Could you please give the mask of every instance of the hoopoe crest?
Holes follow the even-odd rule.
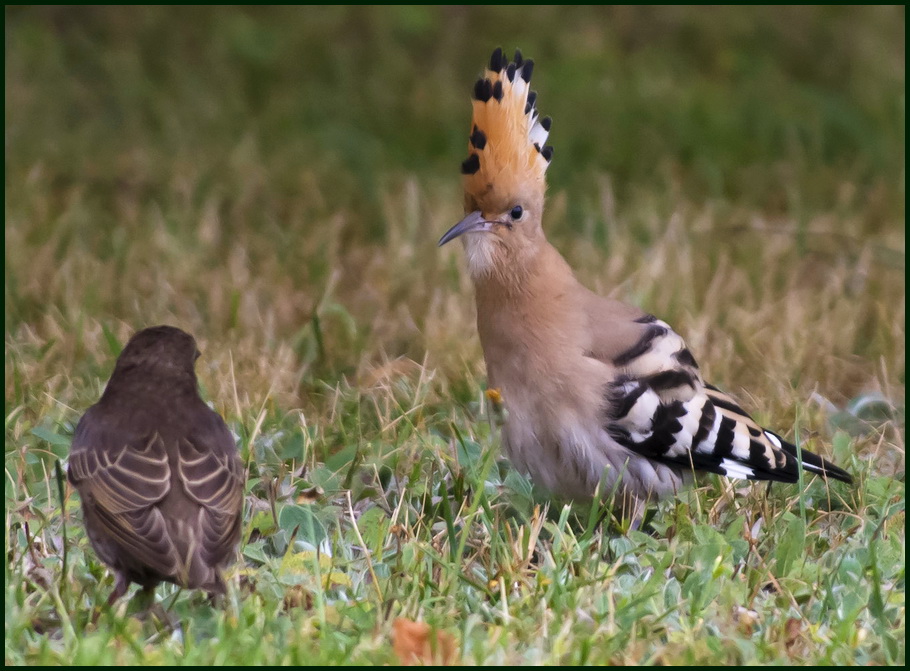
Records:
[[[465,242],[472,274],[476,276],[513,267],[510,257],[521,252],[526,238],[532,240],[540,235],[540,219],[546,185],[545,174],[554,151],[546,143],[551,125],[550,117],[540,118],[535,105],[537,94],[529,88],[534,64],[517,50],[513,61],[508,62],[500,48],[492,54],[489,67],[475,84],[473,92],[473,115],[469,144],[469,157],[462,163],[465,197],[465,210],[472,213],[444,236],[441,244],[469,232],[490,232],[492,236],[466,236]]]
[[[491,388],[498,389],[509,414],[503,429],[503,449],[515,465],[549,490],[574,498],[590,498],[601,484],[639,501],[673,493],[694,470],[753,480],[797,481],[799,468],[831,478],[852,482],[848,473],[807,450],[799,450],[775,433],[760,427],[730,396],[703,381],[696,360],[681,337],[664,322],[634,306],[594,294],[578,282],[567,263],[545,238],[542,227],[546,172],[554,151],[546,143],[551,125],[549,118],[539,118],[530,82],[534,64],[517,52],[510,62],[498,48],[475,86],[468,158],[462,163],[465,217],[441,237],[440,245],[462,237],[476,294],[478,328]]]
[[[476,83],[474,90],[472,132],[469,138],[469,157],[462,163],[462,171],[465,176],[465,191],[480,198],[492,185],[499,190],[508,191],[531,185],[538,185],[543,188],[545,173],[552,155],[552,148],[545,145],[551,121],[548,117],[539,119],[535,104],[537,94],[530,90],[530,81],[533,70],[533,60],[524,60],[518,51],[513,62],[507,63],[501,49],[497,49],[491,59],[490,67]]]

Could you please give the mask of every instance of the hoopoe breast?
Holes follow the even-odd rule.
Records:
[[[599,487],[602,493],[629,493],[638,498],[662,497],[676,492],[683,481],[680,467],[647,458],[617,441],[604,421],[608,390],[617,373],[616,366],[590,356],[591,344],[587,338],[582,306],[563,299],[561,306],[552,308],[547,319],[536,319],[534,328],[513,330],[506,338],[502,323],[521,323],[506,305],[496,313],[485,310],[479,324],[490,386],[499,389],[508,413],[502,436],[504,453],[518,470],[529,474],[536,483],[554,493],[574,499],[589,499]],[[566,329],[562,325],[576,322],[578,328]],[[528,310],[518,309],[527,322]]]

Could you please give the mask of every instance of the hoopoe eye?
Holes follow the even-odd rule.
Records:
[[[519,205],[517,205],[511,210],[510,215],[513,220],[517,220],[520,219],[523,213],[523,208]]]

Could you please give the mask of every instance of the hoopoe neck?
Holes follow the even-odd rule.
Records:
[[[523,267],[510,269],[509,274],[495,273],[475,280],[479,335],[488,362],[518,356],[544,359],[554,352],[574,345],[570,340],[585,331],[579,322],[584,315],[578,302],[580,286],[570,268],[557,250],[544,241],[538,252]]]
[[[493,308],[516,306],[526,303],[540,304],[542,308],[562,293],[569,291],[578,284],[570,267],[555,248],[547,240],[542,240],[533,254],[523,254],[519,262],[493,268],[491,272],[473,277],[478,303]]]

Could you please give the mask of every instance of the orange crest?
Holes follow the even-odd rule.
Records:
[[[523,59],[520,51],[516,50],[514,59],[509,63],[501,48],[497,48],[492,55],[489,67],[474,85],[472,131],[469,140],[469,156],[462,164],[465,192],[478,198],[494,184],[507,190],[512,185],[538,182],[543,186],[546,170],[552,157],[552,147],[545,145],[551,123],[549,116],[539,120],[535,105],[537,94],[529,89],[534,62]]]

